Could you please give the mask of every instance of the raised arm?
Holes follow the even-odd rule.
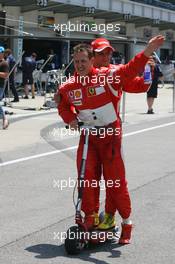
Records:
[[[134,57],[133,59],[126,64],[119,67],[119,71],[115,73],[118,75],[120,75],[121,79],[127,79],[129,80],[136,77],[138,74],[143,73],[144,69],[145,66],[153,52],[157,50],[163,43],[164,42],[164,38],[162,35],[158,35],[150,40],[147,45],[145,49]]]
[[[124,91],[130,93],[138,93],[147,92],[149,89],[151,84],[145,84],[144,82],[144,78],[142,77],[136,77],[132,79],[131,78],[130,82],[123,82],[122,89]]]

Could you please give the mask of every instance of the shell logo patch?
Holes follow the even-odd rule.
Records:
[[[75,100],[80,99],[82,99],[82,93],[81,89],[76,89],[78,90],[74,90],[74,98]]]

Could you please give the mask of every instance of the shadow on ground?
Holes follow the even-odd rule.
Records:
[[[106,252],[110,253],[108,257],[109,258],[119,258],[121,255],[121,251],[116,249],[123,246],[116,243],[106,242],[107,243],[90,246],[89,248],[83,250],[80,254],[72,256],[73,255],[68,255],[65,251],[64,246],[63,244],[56,246],[58,245],[46,244],[40,244],[31,246],[25,249],[29,252],[36,253],[35,258],[42,259],[48,259],[60,257],[65,257],[69,259],[81,259],[88,262],[93,263],[108,264],[109,262],[92,257],[91,254],[98,252]]]

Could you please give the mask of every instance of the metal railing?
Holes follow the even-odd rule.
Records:
[[[144,4],[151,5],[156,7],[168,9],[173,10],[175,11],[175,4],[173,4],[170,2],[165,2],[158,0],[131,0],[129,1],[138,2]]]

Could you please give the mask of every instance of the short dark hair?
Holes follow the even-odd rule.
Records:
[[[3,52],[8,55],[12,54],[12,50],[8,48]]]
[[[90,45],[83,43],[81,44],[76,45],[73,49],[73,55],[77,53],[86,51],[88,55],[88,56],[90,60],[93,56],[94,58],[94,53]]]
[[[33,55],[31,56],[36,58],[37,56],[38,55],[34,52],[31,54]]]

